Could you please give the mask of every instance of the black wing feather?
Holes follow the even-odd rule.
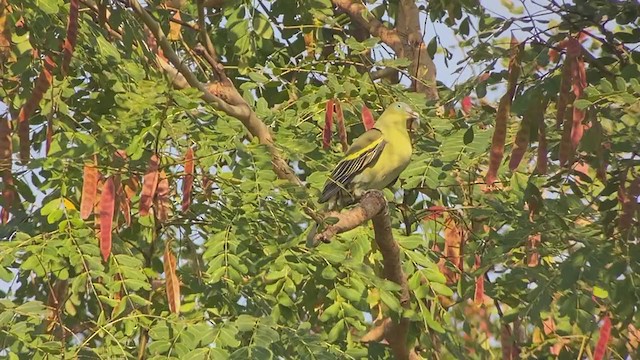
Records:
[[[321,196],[318,202],[323,203],[327,201],[342,190],[349,191],[348,187],[353,178],[360,173],[370,164],[376,161],[380,155],[386,143],[385,141],[381,141],[378,145],[363,153],[356,158],[341,160],[331,174],[325,185]]]

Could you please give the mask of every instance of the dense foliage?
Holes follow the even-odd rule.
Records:
[[[411,358],[615,358],[637,357],[640,338],[640,232],[637,199],[640,194],[640,7],[635,1],[581,0],[570,3],[503,2],[503,16],[473,0],[415,2],[400,0],[365,3],[348,0],[267,0],[147,1],[144,11],[136,1],[0,0],[0,160],[3,218],[0,234],[0,357],[12,359],[67,358],[379,358],[400,357],[399,343]],[[403,285],[383,278],[383,259],[368,223],[314,248],[305,247],[306,229],[322,209],[315,202],[327,175],[343,154],[337,130],[322,142],[327,103],[335,98],[349,142],[366,130],[361,115],[370,108],[375,118],[394,100],[405,101],[422,114],[421,125],[414,133],[414,158],[392,191],[384,190],[411,299],[401,302]],[[406,318],[409,332],[400,340],[373,334],[377,324]],[[446,58],[448,71],[463,74],[450,89],[439,81],[432,59]],[[450,27],[457,43],[448,44],[425,26],[427,20]],[[454,46],[466,55],[457,65],[451,58]],[[194,74],[203,85],[197,89],[184,71]],[[149,15],[160,24],[160,30],[149,26]]]

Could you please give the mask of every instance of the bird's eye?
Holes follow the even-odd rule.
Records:
[[[398,104],[397,103],[396,108],[400,109],[402,107],[400,106],[402,105]]]

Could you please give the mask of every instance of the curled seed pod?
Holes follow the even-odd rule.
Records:
[[[337,121],[338,131],[340,142],[342,147],[344,153],[348,148],[348,142],[345,122],[344,120],[344,116],[341,104],[337,99],[335,103],[335,108]]]
[[[77,42],[78,26],[79,0],[70,0],[70,10],[68,22],[67,27],[67,34],[63,46],[63,52],[62,71],[63,75],[67,74],[69,65],[71,60],[76,43]]]
[[[486,181],[488,185],[492,185],[497,180],[497,173],[503,158],[507,129],[507,124],[510,112],[512,101],[515,94],[517,83],[521,69],[520,61],[523,53],[521,44],[519,45],[516,39],[512,35],[511,44],[511,53],[508,71],[508,76],[507,91],[500,100],[496,117],[496,123],[492,139],[489,163],[489,168],[486,177]]]
[[[30,156],[29,119],[38,106],[44,95],[51,85],[53,77],[52,73],[56,66],[50,56],[46,56],[44,59],[44,63],[42,69],[29,98],[20,110],[18,117],[18,135],[20,143],[20,156],[21,162],[26,164],[29,160]]]
[[[602,327],[600,328],[599,338],[593,353],[594,354],[593,359],[596,360],[603,360],[604,356],[607,349],[607,346],[610,336],[612,324],[611,325],[611,320],[608,314],[604,318]]]
[[[370,110],[364,105],[363,104],[361,115],[363,124],[365,128],[365,130],[369,130],[374,127],[375,122],[374,121],[373,116]]]
[[[104,184],[102,189],[100,201],[100,213],[99,217],[100,221],[100,248],[103,259],[106,262],[111,252],[112,242],[112,227],[115,208],[115,186],[113,178],[111,176]]]
[[[93,162],[86,164],[83,169],[83,181],[81,197],[80,213],[81,219],[87,219],[92,212],[96,203],[98,189],[99,171],[98,172],[96,157],[94,156]]]
[[[335,100],[331,99],[327,101],[325,109],[325,122],[323,130],[323,138],[322,142],[323,146],[323,149],[328,149],[330,145],[332,136],[333,117],[334,111],[334,101]]]
[[[141,196],[140,201],[139,212],[140,216],[144,216],[148,215],[153,201],[158,184],[159,172],[158,168],[159,166],[159,158],[157,154],[153,154],[150,160],[147,171],[144,176],[143,181],[143,187]]]
[[[163,261],[165,276],[165,282],[168,303],[171,313],[178,314],[180,311],[181,300],[180,302],[180,282],[177,273],[177,264],[176,259],[168,244],[163,255]]]
[[[185,176],[183,180],[182,190],[183,196],[181,206],[183,212],[187,211],[190,205],[191,201],[191,194],[193,186],[194,176],[194,153],[192,148],[189,148],[185,155],[185,166],[184,164],[185,172]]]

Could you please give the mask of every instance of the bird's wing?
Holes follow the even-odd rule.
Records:
[[[374,128],[366,132],[355,140],[347,151],[344,158],[337,165],[332,172],[324,187],[322,194],[319,200],[320,203],[326,202],[333,196],[341,190],[347,190],[349,185],[353,178],[368,166],[376,161],[383,149],[386,143],[380,131]]]

